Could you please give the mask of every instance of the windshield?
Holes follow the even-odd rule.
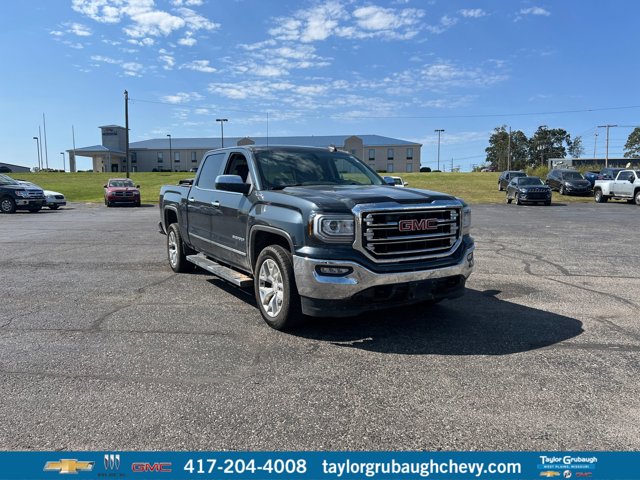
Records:
[[[537,177],[521,177],[517,179],[518,186],[519,185],[544,185],[542,181]]]
[[[397,177],[392,177],[394,181],[395,185],[403,185],[403,182],[401,178]]]
[[[275,150],[257,151],[255,155],[257,162],[258,171],[265,189],[280,189],[292,186],[323,185],[383,185],[383,180],[354,157],[346,153],[314,150],[291,150]]]
[[[16,181],[9,177],[5,175],[0,175],[0,185],[18,185],[18,183]]]
[[[563,175],[563,179],[568,180],[577,180],[584,179],[584,177],[578,172],[565,172]]]
[[[128,187],[135,187],[133,181],[129,180],[114,180],[109,182],[109,187],[121,187],[119,188]]]

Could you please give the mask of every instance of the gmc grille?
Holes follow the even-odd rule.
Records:
[[[428,208],[420,207],[403,210],[382,210],[362,211],[360,216],[361,220],[359,231],[361,250],[375,261],[380,262],[385,262],[431,258],[446,256],[457,247],[461,236],[461,216],[459,208]]]

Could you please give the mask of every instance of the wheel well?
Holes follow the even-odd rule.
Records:
[[[640,193],[640,187],[636,187],[634,190],[634,198],[638,193],[639,191]]]
[[[165,210],[165,224],[166,230],[173,223],[177,223],[178,221],[177,215],[175,211],[170,209],[166,209],[168,210]]]
[[[290,245],[287,239],[283,236],[276,233],[263,231],[258,231],[253,238],[251,256],[251,264],[255,265],[259,253],[266,247],[270,245],[280,245],[288,251],[292,251]]]

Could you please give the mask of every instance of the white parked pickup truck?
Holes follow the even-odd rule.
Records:
[[[594,198],[597,203],[602,203],[606,202],[610,199],[626,200],[630,203],[634,203],[640,206],[640,170],[625,169],[619,172],[614,180],[596,180],[594,187]]]

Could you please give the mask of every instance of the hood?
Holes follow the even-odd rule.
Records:
[[[322,210],[331,211],[349,211],[356,205],[360,204],[375,203],[424,204],[429,204],[436,200],[456,200],[453,196],[437,192],[418,189],[396,187],[383,185],[379,186],[351,186],[330,186],[289,187],[275,192],[264,192],[266,197],[272,194],[292,196],[313,203]]]
[[[568,180],[564,180],[565,183],[568,183],[575,186],[585,187],[586,186],[591,186],[591,184],[588,180],[580,179],[570,179]]]
[[[139,191],[137,188],[133,187],[107,187],[107,190],[111,192],[128,192],[130,191],[135,192]]]

